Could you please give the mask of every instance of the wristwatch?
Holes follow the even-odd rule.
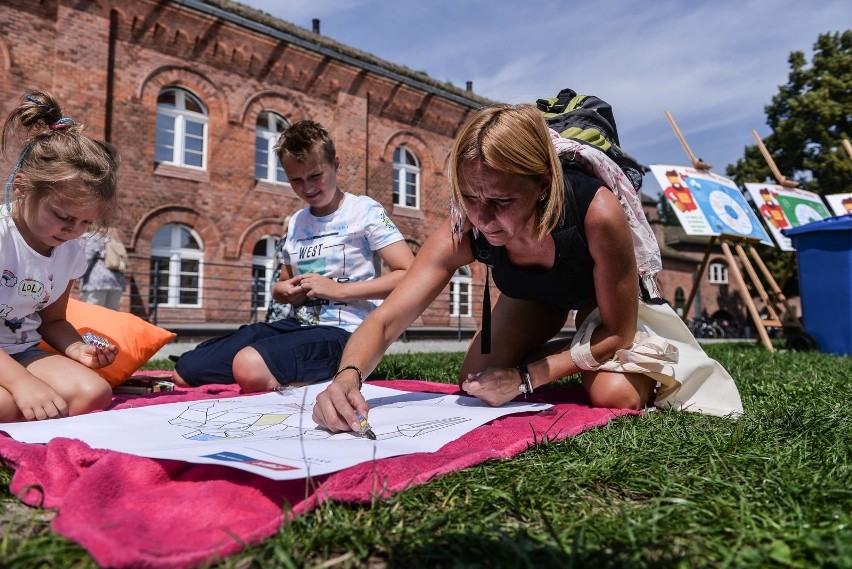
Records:
[[[521,364],[516,367],[521,379],[518,389],[520,393],[525,395],[533,393],[533,389],[531,377],[528,368],[527,364]]]

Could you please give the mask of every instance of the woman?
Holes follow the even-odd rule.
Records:
[[[362,379],[375,367],[386,349],[442,291],[457,268],[479,259],[492,264],[495,283],[502,293],[494,306],[489,328],[475,334],[460,370],[460,385],[468,394],[496,407],[568,375],[582,372],[583,384],[594,406],[641,410],[655,395],[680,409],[689,406],[718,415],[741,411],[738,393],[729,375],[700,349],[673,311],[642,302],[632,230],[619,199],[601,181],[580,170],[576,161],[561,163],[547,128],[536,107],[499,105],[479,110],[462,127],[450,155],[449,178],[451,192],[458,215],[442,224],[424,244],[406,276],[387,299],[350,337],[333,381],[318,397],[313,420],[332,431],[358,430],[356,411],[366,418],[368,407],[359,390]],[[710,379],[724,385],[722,402],[713,400],[703,407],[694,398]],[[568,256],[553,237],[571,219],[577,220],[577,230]],[[555,339],[573,308],[579,328],[572,345]],[[701,384],[685,390],[688,400],[671,399],[692,376]],[[655,334],[658,328],[674,327],[675,344]],[[678,349],[686,350],[693,362],[675,365]],[[650,313],[653,328],[640,321],[640,313]],[[489,334],[493,352],[482,343]]]

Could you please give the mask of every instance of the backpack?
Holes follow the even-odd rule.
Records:
[[[107,269],[123,273],[127,270],[129,259],[128,253],[123,245],[118,240],[110,239],[105,243],[104,256],[104,264]]]
[[[600,149],[621,168],[638,194],[643,182],[643,173],[647,168],[639,164],[621,149],[613,112],[610,105],[596,96],[586,95],[579,95],[571,89],[565,88],[554,98],[538,99],[535,104],[543,116],[548,126],[562,137],[572,139]]]

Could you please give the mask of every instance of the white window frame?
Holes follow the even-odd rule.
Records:
[[[468,266],[458,267],[450,281],[450,294],[451,300],[450,317],[468,317],[472,316],[472,274],[471,270]],[[465,306],[466,310],[462,311],[463,304],[461,299],[463,290],[466,290],[466,296],[467,300]]]
[[[253,252],[261,242],[266,242],[266,255],[253,255],[251,277],[253,282],[257,271],[263,270],[264,287],[263,300],[262,304],[256,304],[254,295],[252,298],[252,309],[266,311],[271,299],[271,289],[273,284],[271,280],[274,268],[275,254],[275,247],[279,237],[269,235],[262,237],[255,245]]]
[[[169,260],[167,291],[167,302],[158,304],[159,307],[201,308],[203,304],[204,272],[204,253],[203,244],[197,233],[187,226],[175,223],[163,225],[158,232],[170,228],[170,247],[153,246],[151,252],[152,261],[156,258]],[[197,281],[199,286],[185,289],[181,288],[182,266],[182,261],[198,261]],[[183,230],[187,231],[198,245],[199,249],[180,248],[180,237]],[[180,303],[181,293],[185,290],[197,290],[197,303]],[[158,294],[159,290],[151,290],[154,295]],[[197,273],[185,273],[191,275]]]
[[[394,161],[393,165],[394,171],[393,201],[395,206],[413,209],[419,209],[420,199],[420,164],[419,159],[414,151],[409,146],[401,145],[394,150]],[[410,196],[408,180],[409,175],[414,176],[414,205],[407,205],[407,199]]]
[[[726,264],[721,262],[714,262],[709,265],[708,270],[708,279],[711,284],[728,284],[728,268]]]
[[[281,133],[290,123],[285,117],[273,111],[262,111],[258,116],[255,133],[255,179],[275,184],[285,184],[290,183],[274,149]],[[262,145],[265,149],[266,155],[265,165],[260,160],[259,149]],[[261,177],[258,171],[261,167],[264,172]],[[264,117],[266,124],[261,127]]]
[[[155,140],[155,161],[198,170],[206,170],[206,157],[208,145],[208,122],[207,109],[200,98],[184,89],[171,87],[161,90],[159,96],[172,91],[175,95],[175,105],[157,103],[157,120]],[[187,150],[187,140],[196,136],[187,132],[187,124],[200,125],[202,129],[200,154],[201,160],[201,166],[190,164],[185,160],[186,152],[197,153],[193,150]],[[171,144],[171,160],[164,157],[158,159],[161,149],[167,152],[169,145],[160,145],[157,136],[161,131],[160,121],[162,116],[174,121]],[[187,98],[193,101],[205,112],[199,113],[186,109]]]

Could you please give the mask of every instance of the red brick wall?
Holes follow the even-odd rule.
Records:
[[[45,87],[57,94],[67,114],[86,124],[91,135],[110,138],[123,155],[120,175],[124,213],[120,232],[133,258],[131,285],[133,310],[146,316],[149,260],[153,235],[166,223],[183,223],[196,232],[204,246],[204,283],[223,282],[245,274],[245,284],[206,296],[202,308],[159,309],[157,322],[245,322],[253,244],[266,235],[281,235],[281,219],[303,206],[288,187],[254,180],[255,117],[264,109],[277,112],[293,121],[310,118],[325,124],[336,141],[341,161],[340,187],[356,194],[367,194],[383,204],[415,250],[447,215],[446,164],[455,131],[475,104],[466,105],[278,39],[184,7],[149,0],[80,2],[69,0],[7,0],[0,4],[0,110],[5,115],[28,87]],[[208,109],[207,169],[202,171],[154,163],[156,100],[160,89],[170,86],[181,86],[198,96]],[[421,206],[417,211],[394,208],[392,202],[393,150],[402,143],[412,148],[421,162]],[[446,292],[422,317],[423,324],[450,326]],[[474,267],[474,283],[482,283],[480,267]]]

